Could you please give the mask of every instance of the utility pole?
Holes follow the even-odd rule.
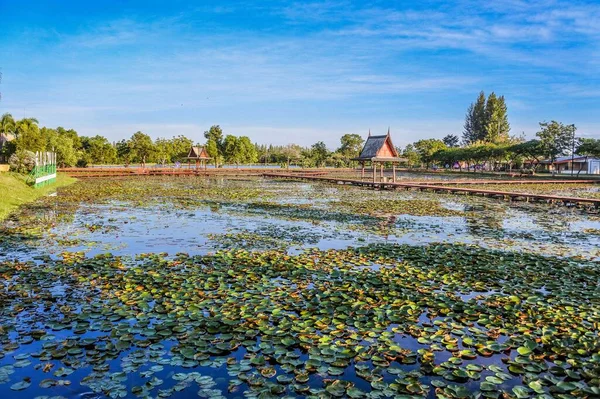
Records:
[[[569,126],[571,127],[572,135],[572,147],[571,166],[571,176],[573,176],[574,168],[575,147],[575,126],[576,125],[572,124]]]

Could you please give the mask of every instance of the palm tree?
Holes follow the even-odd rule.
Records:
[[[16,124],[14,119],[10,113],[4,113],[0,118],[0,137],[7,138],[8,134],[13,134],[16,128]]]
[[[32,128],[37,128],[38,123],[39,123],[37,119],[32,117],[30,118],[24,118],[20,120],[15,123],[15,135],[18,137],[20,133],[27,131],[28,131]]]

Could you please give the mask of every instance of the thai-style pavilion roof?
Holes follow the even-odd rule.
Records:
[[[404,158],[400,158],[398,152],[392,142],[389,130],[386,135],[371,136],[370,133],[359,156],[352,160],[365,161],[396,162],[402,162],[406,160]]]
[[[192,146],[189,151],[187,157],[188,159],[209,160],[211,159],[206,150],[205,147]]]

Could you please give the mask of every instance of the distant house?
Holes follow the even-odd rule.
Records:
[[[559,157],[553,162],[550,160],[544,160],[540,162],[544,170],[550,172],[555,171],[561,174],[570,174],[572,170],[575,175],[580,171],[581,174],[600,174],[600,158],[587,157],[575,154],[574,156],[567,156]]]
[[[373,181],[376,182],[376,173],[377,165],[381,167],[380,174],[380,178],[382,182],[384,179],[384,163],[392,163],[392,176],[394,183],[396,179],[396,165],[402,162],[406,162],[406,159],[399,156],[398,152],[392,142],[389,129],[386,135],[371,136],[370,132],[362,150],[357,158],[352,159],[360,162],[362,166],[361,178],[364,178],[365,172],[365,165],[367,162],[371,164],[373,169]]]
[[[191,167],[191,161],[193,160],[195,161],[196,169],[200,167],[206,168],[207,163],[211,158],[206,151],[205,147],[192,146],[189,151],[187,157],[188,163],[188,167]]]

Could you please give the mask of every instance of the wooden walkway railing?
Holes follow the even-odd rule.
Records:
[[[596,209],[600,207],[600,199],[564,196],[499,191],[473,188],[455,187],[450,187],[443,185],[429,184],[418,182],[376,182],[315,176],[297,175],[274,173],[265,173],[263,176],[273,178],[286,178],[319,181],[341,184],[348,184],[385,189],[383,188],[398,189],[415,189],[423,191],[445,192],[453,194],[460,193],[487,196],[501,198],[505,200],[512,200],[521,199],[527,201],[541,201],[549,203],[561,203],[565,205],[569,205],[573,204],[578,205],[583,204],[592,206]],[[560,181],[550,180],[551,183],[574,183],[570,180]],[[533,181],[518,181],[517,184],[525,184],[534,182]],[[515,181],[503,181],[506,183],[515,183]],[[597,181],[593,180],[589,182],[598,183]],[[543,181],[535,181],[539,184]],[[479,182],[471,184],[481,184]]]

